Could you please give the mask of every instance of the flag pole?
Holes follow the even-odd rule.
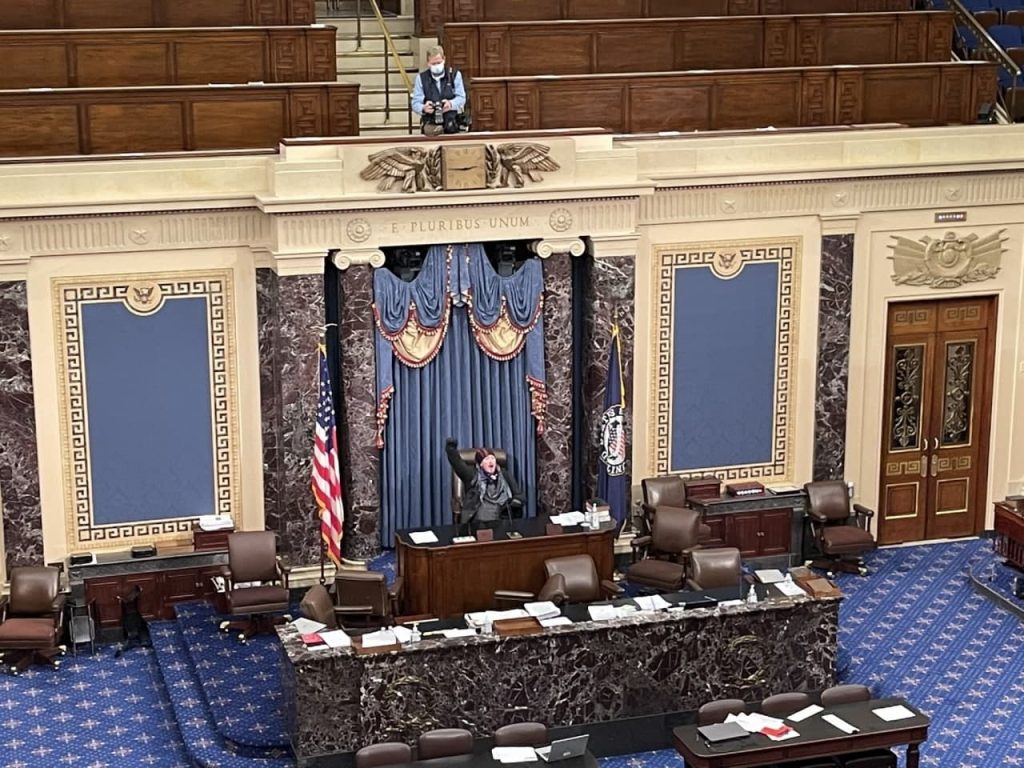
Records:
[[[320,569],[319,584],[323,587],[326,583],[325,567],[326,553],[326,543],[321,531],[323,513],[318,504],[314,506],[317,511],[317,518],[316,523],[320,547]],[[317,368],[315,388],[319,393],[320,381],[320,359],[321,349],[326,357],[326,326],[320,329],[320,335],[317,347]],[[316,422],[316,417],[314,417],[314,425]]]

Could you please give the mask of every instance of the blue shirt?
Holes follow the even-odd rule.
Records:
[[[466,96],[461,72],[455,70],[453,85],[455,96],[452,100],[452,107],[457,112],[463,112],[466,101]],[[424,103],[424,94],[421,77],[417,76],[415,79],[412,100],[412,111],[418,115],[422,115]],[[447,70],[441,76],[434,76],[428,69],[428,74],[438,83],[440,91],[440,83],[447,74]]]

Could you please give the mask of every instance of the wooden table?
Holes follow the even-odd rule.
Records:
[[[733,740],[711,745],[699,736],[696,724],[673,728],[673,743],[689,768],[753,768],[791,761],[845,754],[908,744],[906,768],[919,768],[919,744],[926,740],[930,719],[903,699],[895,698],[839,705],[827,708],[822,714],[833,713],[860,730],[848,736],[816,715],[800,723],[789,723],[800,733],[799,737],[776,743],[761,734],[754,734],[750,738]],[[891,722],[886,722],[872,713],[874,709],[901,704],[916,713],[913,718]]]
[[[607,525],[597,531],[569,525],[560,534],[546,535],[547,517],[501,522],[495,529],[493,541],[453,544],[452,538],[467,531],[456,526],[443,526],[432,529],[438,539],[437,543],[419,545],[412,543],[408,530],[396,532],[396,548],[398,571],[404,582],[403,613],[444,617],[493,608],[493,594],[496,590],[539,591],[545,582],[544,562],[548,559],[567,555],[588,554],[594,559],[600,579],[610,579],[613,574],[615,525]],[[509,538],[509,532],[517,532],[522,538]]]
[[[1016,503],[1004,502],[996,502],[994,519],[995,541],[995,551],[1001,556],[1006,558],[1007,562],[1018,569],[1024,570],[1024,515],[1018,509]]]

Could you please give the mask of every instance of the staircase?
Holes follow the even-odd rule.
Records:
[[[343,2],[333,9],[318,2],[318,22],[337,27],[337,63],[338,81],[360,83],[360,134],[373,136],[409,135],[409,99],[406,87],[393,57],[389,53],[385,66],[386,41],[368,3],[363,3],[361,46],[359,39],[359,23],[355,17],[354,8]],[[410,16],[385,16],[385,22],[399,55],[402,66],[411,81],[417,76],[417,63],[413,45],[414,19]],[[391,111],[387,111],[387,94],[390,89]]]

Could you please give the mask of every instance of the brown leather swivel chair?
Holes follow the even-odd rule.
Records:
[[[408,763],[412,762],[412,749],[405,743],[389,742],[370,745],[358,750],[355,755],[355,768],[375,768],[392,765]]]
[[[689,508],[661,507],[654,519],[650,535],[633,538],[633,562],[627,573],[629,583],[663,592],[681,590],[684,584],[690,554],[698,545],[700,513]]]
[[[64,652],[58,644],[61,631],[64,596],[60,591],[60,569],[48,566],[15,567],[11,570],[10,595],[0,601],[0,653],[12,672],[18,674],[35,661],[60,666],[56,657]]]
[[[821,697],[821,705],[826,708],[845,703],[863,702],[871,700],[870,689],[866,686],[858,684],[844,684],[830,687],[822,692]]]
[[[544,564],[547,580],[537,599],[542,601],[549,600],[557,604],[568,603],[587,603],[619,596],[624,590],[612,581],[600,579],[593,559],[590,555],[582,554],[547,559]]]
[[[502,726],[494,731],[494,746],[501,747],[535,747],[548,744],[549,740],[548,728],[545,724],[534,722],[523,722]]]
[[[740,714],[746,712],[746,703],[739,699],[722,699],[703,704],[697,710],[697,725],[708,725],[724,722],[727,716],[731,714]]]
[[[417,747],[417,760],[423,760],[469,754],[473,753],[473,737],[470,731],[459,728],[448,728],[432,730],[421,735],[418,740]]]
[[[840,480],[810,482],[804,486],[808,499],[807,513],[810,519],[813,534],[824,557],[813,561],[811,565],[831,572],[836,570],[865,575],[867,570],[863,563],[863,554],[876,548],[875,540],[868,529],[869,521],[874,515],[873,511],[859,504],[852,504],[852,516],[848,488],[845,482]]]
[[[462,481],[455,472],[451,470],[452,505],[453,519],[456,524],[462,522],[461,517],[464,488]],[[459,457],[468,464],[475,464],[477,447],[459,449]],[[492,449],[500,470],[507,470],[508,460],[507,452],[503,449]]]
[[[761,710],[766,715],[777,717],[787,717],[810,705],[812,701],[809,694],[802,692],[788,692],[769,696],[762,701]]]
[[[385,574],[380,572],[340,570],[336,572],[334,583],[334,612],[339,623],[347,628],[370,628],[391,625],[400,610],[400,603],[403,586],[402,578],[398,577],[389,589]]]
[[[247,616],[247,619],[221,622],[221,631],[237,631],[242,643],[255,634],[273,631],[274,626],[284,623],[286,618],[272,614],[286,612],[289,607],[288,578],[290,568],[282,564],[276,554],[276,533],[269,531],[232,532],[228,537],[228,565],[223,568],[222,573],[227,582],[227,613],[233,616]],[[234,586],[249,583],[253,586]]]
[[[653,521],[659,508],[664,507],[686,508],[690,506],[687,500],[684,481],[682,477],[674,475],[665,475],[652,478],[642,479],[641,484],[643,496],[643,502],[642,506],[649,531],[653,529]],[[698,541],[705,541],[711,538],[711,528],[702,522],[699,524]]]
[[[307,591],[300,603],[300,611],[301,615],[313,621],[323,624],[330,630],[337,629],[339,624],[335,611],[335,606],[327,588],[320,584],[316,584]]]
[[[736,548],[702,548],[692,551],[690,555],[689,574],[686,580],[686,589],[693,590],[712,589],[718,587],[739,586],[741,582],[742,567],[740,550]]]

